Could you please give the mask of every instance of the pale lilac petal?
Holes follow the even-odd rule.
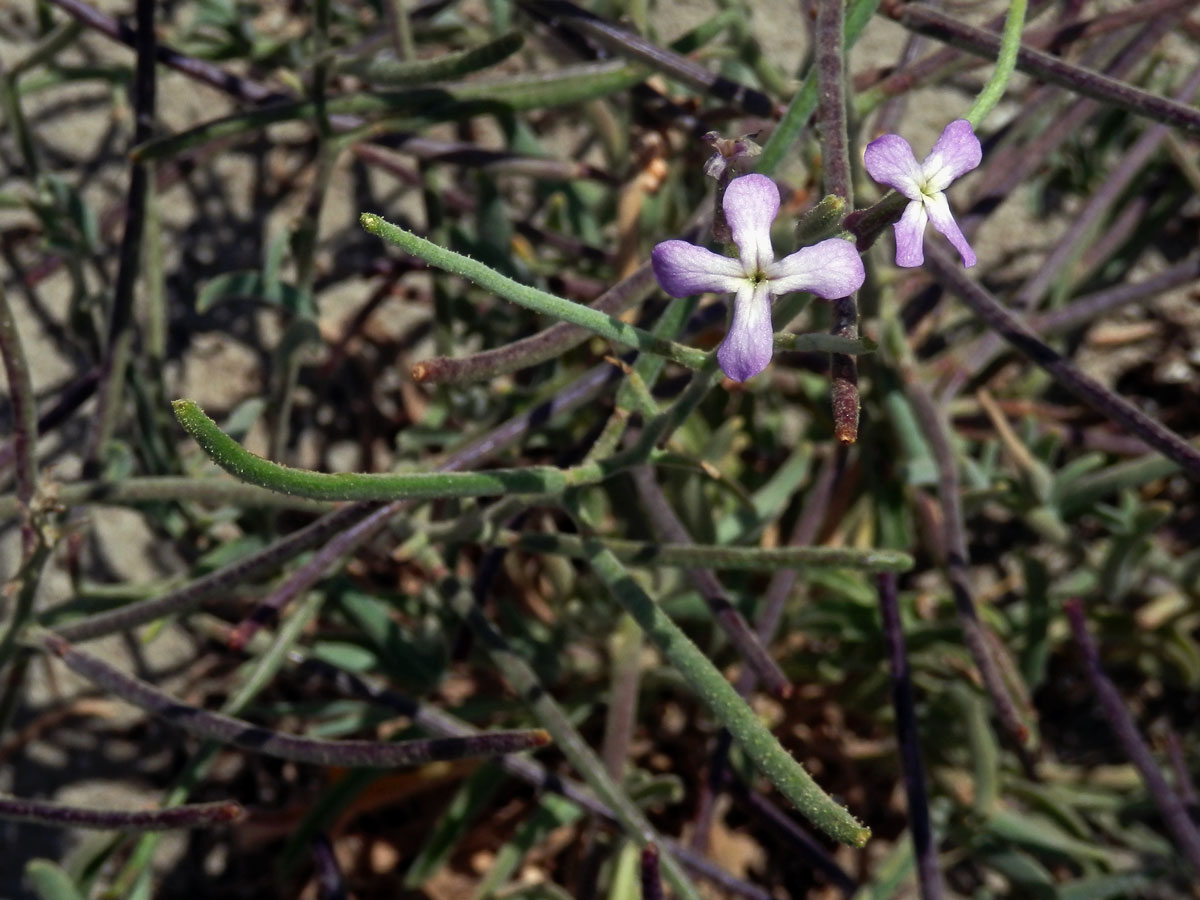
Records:
[[[928,217],[936,230],[943,234],[960,253],[965,267],[970,267],[976,264],[976,256],[957,224],[951,212],[945,194],[938,193],[926,198],[925,204]]]
[[[830,238],[812,246],[803,248],[772,264],[766,271],[771,293],[777,295],[799,290],[810,291],[825,299],[845,298],[859,289],[864,281],[865,275],[861,258],[853,243],[839,238]]]
[[[728,334],[718,350],[718,360],[722,369],[728,377],[736,381],[745,381],[762,371],[770,362],[773,351],[773,333],[769,290],[766,282],[757,285],[743,284],[735,296],[732,322]]]
[[[960,118],[947,125],[929,155],[921,165],[926,193],[942,192],[955,180],[978,166],[982,157],[981,145],[969,122]]]
[[[744,270],[748,274],[758,273],[774,260],[770,230],[780,206],[780,194],[775,184],[769,177],[759,174],[750,174],[733,179],[729,184],[723,197],[723,208],[734,242],[737,246]]]
[[[901,218],[894,226],[896,246],[896,265],[903,267],[915,267],[923,264],[923,235],[928,220],[924,202],[914,201],[908,204]]]
[[[669,295],[679,298],[706,292],[732,292],[747,283],[739,260],[717,254],[705,248],[680,240],[669,240],[656,245],[651,254],[652,269],[660,285]]]
[[[900,136],[893,134],[885,134],[869,143],[864,152],[864,163],[868,173],[875,181],[892,187],[910,199],[917,199],[920,195],[922,168],[916,161],[910,145]]]

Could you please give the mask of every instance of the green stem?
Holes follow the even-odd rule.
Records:
[[[23,521],[22,528],[22,542],[25,560],[31,554],[35,537],[31,506],[37,487],[37,461],[38,423],[36,402],[30,369],[13,311],[8,301],[2,284],[0,284],[0,351],[11,397],[16,490],[16,497]]]
[[[252,485],[228,480],[222,477],[140,476],[112,482],[98,481],[81,482],[54,486],[56,501],[66,507],[88,504],[122,506],[161,501],[189,501],[215,506],[268,507],[302,510],[310,512],[327,512],[331,509],[329,503],[284,495]],[[21,505],[16,494],[0,495],[0,521],[15,515]]]
[[[405,0],[386,0],[387,14],[392,31],[393,41],[398,58],[405,61],[412,62],[417,61],[417,53],[411,25],[406,7]]]
[[[323,473],[293,468],[268,461],[249,452],[227,435],[192,401],[178,400],[173,405],[178,420],[216,464],[240,480],[286,494],[320,500],[386,500],[492,496],[511,494],[558,494],[571,484],[565,470],[544,466],[472,472],[426,472],[387,474]]]
[[[979,94],[965,117],[973,129],[977,129],[1000,100],[1015,69],[1027,7],[1027,0],[1011,0],[1002,35],[1000,49],[995,68],[991,77]]]
[[[621,561],[637,566],[700,567],[718,570],[780,571],[798,568],[823,569],[836,568],[853,569],[868,573],[908,571],[915,563],[910,555],[901,551],[807,546],[762,547],[706,544],[645,542],[618,538],[594,537],[586,541],[575,535],[501,530],[482,537],[489,544],[540,553],[560,554],[579,559],[589,559],[592,544],[599,544]]]
[[[607,546],[598,540],[587,539],[585,545],[592,569],[606,586],[613,597],[638,623],[658,649],[685,678],[712,713],[730,733],[759,770],[815,825],[831,837],[856,847],[865,846],[871,832],[825,793],[805,770],[765,727],[760,719],[704,654],[642,589]]]
[[[516,281],[495,271],[481,262],[447,249],[386,221],[374,214],[364,213],[360,218],[361,224],[368,232],[400,247],[406,252],[438,268],[467,279],[488,291],[527,309],[582,327],[617,344],[662,356],[693,369],[703,368],[710,354],[663,339],[612,316]]]

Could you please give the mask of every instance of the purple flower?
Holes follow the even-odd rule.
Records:
[[[981,146],[969,122],[960,118],[947,125],[930,153],[919,165],[907,141],[895,134],[886,134],[869,143],[864,152],[865,167],[874,180],[893,188],[911,201],[894,227],[896,243],[896,266],[918,267],[923,261],[923,235],[927,221],[931,221],[935,229],[947,237],[960,254],[966,267],[975,265],[976,256],[952,216],[944,191],[957,178],[978,166],[982,155]]]
[[[769,229],[780,208],[780,195],[773,181],[764,175],[750,174],[731,180],[724,194],[723,209],[740,257],[730,258],[680,240],[663,241],[652,251],[652,266],[659,284],[670,296],[681,297],[708,292],[730,292],[734,294],[733,321],[717,354],[722,370],[735,381],[744,381],[762,371],[771,359],[773,348],[771,298],[803,289],[826,299],[844,298],[860,288],[864,280],[863,264],[852,242],[833,237],[775,261]]]

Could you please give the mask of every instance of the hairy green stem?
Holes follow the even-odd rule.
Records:
[[[907,571],[913,567],[914,559],[902,551],[808,546],[758,547],[687,543],[646,542],[597,536],[586,541],[575,535],[510,531],[502,529],[490,534],[482,534],[479,539],[496,546],[504,546],[533,552],[560,554],[579,559],[589,558],[591,544],[600,544],[622,562],[634,565],[774,572],[798,568],[819,569],[842,568],[870,573]]]
[[[706,656],[644,591],[605,544],[594,539],[584,541],[590,565],[618,604],[636,620],[648,637],[680,673],[761,772],[815,825],[831,837],[856,847],[865,846],[871,832],[824,792],[801,765],[778,741]]]
[[[241,480],[286,494],[321,500],[377,500],[424,499],[489,496],[512,494],[556,494],[570,485],[567,473],[555,467],[543,466],[470,472],[428,472],[385,474],[322,473],[294,468],[271,462],[249,452],[227,435],[192,401],[180,400],[173,403],[176,415],[182,425],[217,465]]]
[[[1001,39],[998,57],[992,76],[982,89],[968,112],[964,117],[976,130],[1000,100],[1015,69],[1027,7],[1027,0],[1010,0],[1009,9]]]
[[[527,309],[582,327],[617,344],[660,355],[691,368],[702,368],[710,354],[663,339],[612,316],[521,283],[497,272],[481,262],[449,250],[369,213],[365,213],[359,218],[364,229],[438,268],[464,278],[493,293]]]

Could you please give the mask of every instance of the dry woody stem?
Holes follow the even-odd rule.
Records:
[[[427,762],[493,756],[539,748],[551,742],[549,735],[543,730],[480,733],[477,737],[385,742],[351,740],[339,741],[299,737],[270,730],[241,720],[188,705],[145,682],[121,672],[99,658],[78,649],[51,632],[42,631],[38,640],[45,650],[58,658],[73,671],[94,684],[196,737],[240,747],[249,751],[288,760],[330,766],[355,766],[381,768],[418,765]]]
[[[1115,686],[1104,671],[1098,646],[1088,630],[1084,607],[1078,599],[1066,603],[1064,608],[1075,640],[1082,652],[1089,680],[1104,714],[1123,749],[1140,774],[1144,784],[1177,846],[1196,874],[1200,874],[1200,832],[1190,817],[1180,795],[1171,789],[1138,730],[1134,719]]]
[[[44,801],[0,796],[0,819],[19,822],[40,824],[53,827],[139,832],[211,827],[235,822],[243,816],[244,810],[237,802],[221,801],[178,806],[172,808],[128,811],[66,805]]]

